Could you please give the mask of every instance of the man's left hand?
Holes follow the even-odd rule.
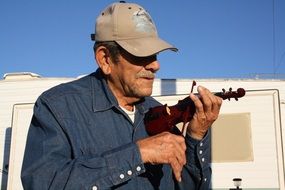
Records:
[[[194,103],[196,108],[193,118],[189,123],[187,130],[187,132],[191,137],[195,139],[200,140],[204,137],[209,128],[218,117],[220,109],[222,104],[222,100],[220,97],[216,96],[210,92],[207,88],[200,86],[198,88],[198,92],[200,96],[200,98],[193,94],[190,94],[190,97]]]

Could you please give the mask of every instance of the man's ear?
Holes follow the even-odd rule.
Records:
[[[106,47],[102,46],[101,46],[97,48],[95,54],[95,58],[98,65],[101,69],[105,75],[107,75],[111,73],[111,66],[112,62],[110,56],[109,51]]]

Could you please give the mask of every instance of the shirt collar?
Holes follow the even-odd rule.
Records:
[[[92,90],[91,88],[92,96],[93,112],[104,111],[110,109],[115,106],[118,106],[118,104],[117,100],[109,88],[105,79],[102,73],[101,69],[97,69],[97,71],[91,74],[91,84]]]

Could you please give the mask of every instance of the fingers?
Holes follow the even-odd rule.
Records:
[[[209,90],[201,86],[199,86],[198,89],[198,91],[201,97],[201,99],[203,103],[203,107],[205,112],[207,113],[212,111],[212,101],[213,97],[211,96],[214,96]]]
[[[196,107],[198,113],[203,114],[207,115],[205,116],[210,116],[214,114],[216,115],[218,114],[222,103],[222,99],[220,97],[216,96],[207,89],[201,86],[198,87],[198,93],[199,91],[200,98],[194,95],[190,95],[191,99],[192,99]]]
[[[218,117],[222,103],[222,98],[221,98],[217,96],[212,96],[212,103],[213,101],[212,108],[212,120],[213,120],[215,121]]]
[[[155,136],[150,137],[137,141],[138,146],[140,150],[142,159],[144,163],[161,164],[168,164],[172,167],[173,171],[175,177],[178,181],[181,180],[181,172],[183,168],[183,167],[186,163],[186,154],[185,156],[186,146],[185,141],[183,137],[181,136],[175,135],[168,132],[164,132],[159,134]]]
[[[181,182],[181,174],[183,167],[184,163],[182,166],[178,161],[174,159],[170,161],[170,164],[172,168],[173,172],[174,175],[177,181]]]
[[[196,112],[202,114],[204,113],[204,110],[203,105],[200,99],[195,95],[191,93],[190,96],[190,97],[194,103],[196,108]]]
[[[181,181],[181,172],[183,168],[183,167],[186,163],[186,154],[185,156],[186,146],[185,141],[183,137],[171,134],[172,133],[166,133],[165,135],[164,133],[166,142],[171,142],[174,144],[169,144],[170,150],[172,149],[171,153],[169,154],[167,163],[171,165],[173,172],[174,175],[177,181]]]
[[[193,118],[190,122],[188,129],[187,127],[188,134],[189,134],[194,138],[198,139],[202,139],[204,135],[212,124],[218,117],[220,109],[222,103],[222,99],[220,97],[216,96],[213,94],[207,89],[201,86],[198,87],[199,97],[194,95],[195,94],[190,94],[190,97],[194,103],[196,110],[193,116]]]
[[[174,166],[178,165],[176,164],[183,166],[186,162],[186,157],[185,155],[186,147],[184,138],[181,136],[176,135],[166,132],[165,133],[161,133],[160,137],[162,138],[162,142],[161,146],[165,147],[162,153],[165,154],[166,163],[173,163]]]

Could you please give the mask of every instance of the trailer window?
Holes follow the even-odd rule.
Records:
[[[215,122],[212,127],[211,133],[212,151],[212,162],[242,162],[253,161],[253,154],[252,139],[251,130],[250,113],[235,113],[233,114],[221,114]]]

